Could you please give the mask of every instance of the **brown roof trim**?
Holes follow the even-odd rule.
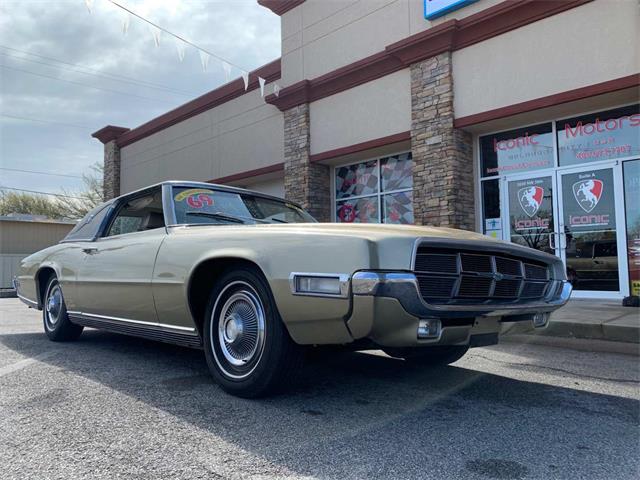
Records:
[[[594,0],[507,0],[501,3],[459,20],[453,19],[387,46],[385,50],[311,80],[304,80],[282,89],[277,97],[273,94],[266,97],[266,101],[276,106],[283,111],[300,104],[317,100],[371,81],[407,67],[411,64],[444,52],[457,50],[584,4]]]
[[[117,143],[119,147],[123,147],[155,133],[238,97],[259,87],[258,77],[264,78],[268,83],[280,79],[280,59],[277,59],[249,73],[249,85],[245,92],[243,79],[239,78],[221,87],[211,91],[168,112],[144,124],[118,136]]]
[[[284,171],[284,163],[280,163],[268,166],[246,171],[231,175],[217,178],[218,179],[209,180],[208,183],[226,184],[228,183],[258,176],[276,172]]]
[[[274,13],[280,16],[298,6],[302,4],[306,0],[257,0],[257,3],[266,8],[270,9]]]
[[[310,162],[318,162],[337,157],[348,155],[396,143],[411,140],[410,131],[407,131],[391,135],[344,147],[310,155]]]
[[[129,130],[128,128],[109,125],[106,126],[91,134],[92,137],[97,139],[104,144],[108,143],[108,142],[117,138]]]
[[[462,128],[480,123],[561,104],[565,103],[629,88],[640,86],[640,73],[639,73],[600,83],[563,92],[483,112],[467,116],[456,118],[453,123],[456,128]]]

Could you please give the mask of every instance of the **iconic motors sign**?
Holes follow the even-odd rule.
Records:
[[[552,188],[551,177],[542,177],[520,181],[514,181],[509,183],[509,204],[510,220],[512,235],[535,232],[548,232],[552,226],[553,215],[552,208]]]
[[[424,0],[424,15],[427,20],[433,19],[477,1],[478,0]]]
[[[554,167],[554,142],[552,124],[550,123],[484,136],[480,138],[482,177],[504,175]]]
[[[615,229],[615,204],[613,188],[613,173],[611,169],[603,169],[573,174],[567,174],[562,176],[563,200],[563,209],[565,225],[570,232],[611,230]]]
[[[565,120],[557,122],[559,159],[561,166],[636,156],[640,153],[640,110],[638,104],[613,110]]]

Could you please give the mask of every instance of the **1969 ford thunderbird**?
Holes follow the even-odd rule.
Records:
[[[380,348],[389,355],[426,366],[448,364],[460,359],[470,347],[495,344],[504,322],[529,322],[540,329],[547,325],[550,313],[568,301],[571,291],[561,260],[551,255],[470,232],[417,226],[318,223],[297,205],[281,199],[246,190],[203,183],[173,181],[155,185],[111,200],[94,209],[58,244],[26,257],[14,282],[19,297],[30,306],[43,310],[44,331],[52,341],[77,340],[85,326],[203,349],[213,378],[228,392],[249,398],[264,395],[289,382],[301,365],[306,346],[339,345],[358,350]]]

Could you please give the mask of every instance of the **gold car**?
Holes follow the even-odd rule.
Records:
[[[44,330],[52,341],[76,340],[85,326],[203,349],[213,377],[227,392],[246,397],[262,396],[289,382],[300,368],[306,345],[343,345],[356,350],[378,348],[392,356],[427,365],[448,364],[462,357],[470,347],[497,343],[502,322],[525,321],[544,328],[550,312],[567,302],[571,291],[560,258],[470,232],[439,228],[413,226],[318,223],[297,205],[278,198],[246,190],[203,183],[173,181],[155,185],[106,202],[88,214],[61,243],[24,258],[14,284],[21,300],[43,311]]]

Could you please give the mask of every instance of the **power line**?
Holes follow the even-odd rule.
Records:
[[[0,190],[8,190],[24,192],[31,193],[46,195],[61,197],[68,198],[83,200],[83,198],[81,197],[73,196],[69,195],[46,192],[32,190],[7,187],[0,186]]]
[[[14,51],[27,55],[31,55],[62,64],[58,65],[52,63],[40,61],[9,53],[4,52],[0,52],[0,55],[20,60],[43,65],[67,71],[75,72],[86,75],[91,75],[112,81],[116,81],[138,86],[154,89],[188,97],[192,97],[197,94],[184,91],[170,87],[139,80],[128,77],[102,72],[96,69],[79,65],[73,64],[49,57],[43,56],[1,45],[0,48],[8,49]]]
[[[12,67],[2,64],[0,64],[0,68],[2,68],[29,74],[32,75],[56,80],[68,83],[98,90],[122,95],[157,102],[167,102],[166,100],[162,99],[148,97],[124,92],[117,90],[108,89],[86,84],[84,83],[68,80],[53,76],[38,73],[27,70],[20,69]]]
[[[49,172],[38,171],[18,169],[13,168],[1,167],[0,166],[0,170],[10,171],[23,173],[27,173],[47,175],[65,177],[75,178],[82,179],[83,177],[82,176],[74,175],[64,174]]]
[[[107,1],[152,26],[185,43],[227,64],[234,66],[243,73],[248,74],[248,71],[242,68],[230,61],[220,56],[205,49],[186,39],[151,21],[113,0],[107,0]]]
[[[80,125],[61,122],[52,121],[48,120],[38,119],[27,117],[18,116],[6,114],[0,114],[1,117],[3,117],[21,120],[28,121],[44,123],[65,126],[69,127],[80,128],[85,130],[89,127]]]

